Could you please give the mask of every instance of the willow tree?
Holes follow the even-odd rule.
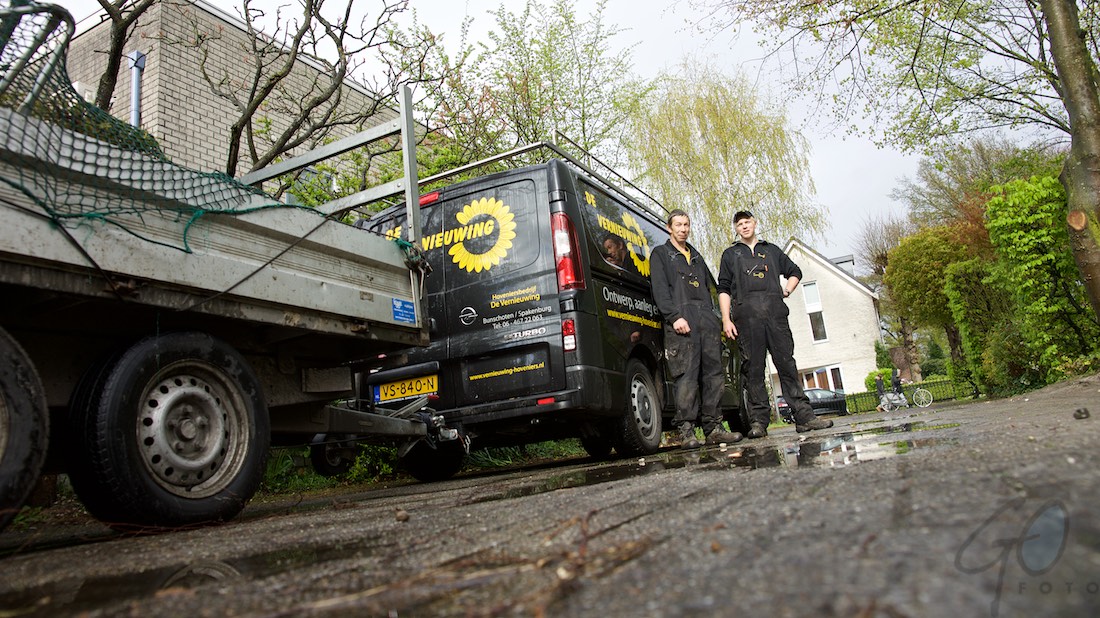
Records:
[[[643,185],[667,207],[685,209],[693,218],[693,242],[715,265],[722,251],[733,240],[733,215],[737,210],[748,209],[759,219],[761,235],[780,245],[793,235],[808,240],[822,235],[826,223],[824,208],[813,202],[814,188],[809,169],[809,146],[807,140],[794,129],[781,109],[758,94],[744,78],[726,76],[713,67],[685,62],[676,73],[659,75],[649,98],[635,109],[631,133],[627,136],[628,155]]]
[[[1100,7],[1094,2],[1081,3],[1081,12],[1074,0],[847,0],[812,2],[781,0],[688,0],[707,14],[706,28],[720,30],[748,21],[758,24],[777,58],[785,58],[792,85],[830,100],[839,120],[846,122],[869,120],[877,138],[905,149],[930,151],[946,138],[991,129],[1015,128],[1040,131],[1072,141],[1060,178],[1069,201],[1067,223],[1071,247],[1095,313],[1100,314],[1100,90],[1097,62],[1100,53]]]

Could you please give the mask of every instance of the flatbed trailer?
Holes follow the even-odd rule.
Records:
[[[355,376],[390,351],[428,344],[428,332],[421,303],[423,273],[415,243],[399,243],[341,222],[351,208],[402,192],[412,221],[419,217],[411,96],[405,88],[398,118],[241,180],[182,169],[154,153],[135,151],[57,122],[41,112],[42,102],[61,93],[37,86],[63,63],[47,54],[66,47],[73,20],[60,7],[33,5],[0,11],[5,72],[0,87],[0,457],[0,528],[12,519],[40,472],[50,443],[47,470],[69,473],[77,494],[94,515],[114,525],[170,527],[234,518],[258,487],[270,444],[307,443],[320,433],[369,434],[403,442],[457,438],[418,401],[399,410],[379,410],[356,399]],[[402,142],[404,177],[313,209],[280,204],[251,185],[367,143],[396,136]],[[34,45],[61,32],[63,41]],[[19,89],[20,77],[30,73],[29,87]]]

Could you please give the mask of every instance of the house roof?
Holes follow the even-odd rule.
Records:
[[[795,248],[827,270],[830,271],[853,287],[864,293],[873,299],[878,300],[879,298],[878,294],[868,286],[840,267],[835,263],[805,243],[797,239],[792,237],[787,243],[784,248],[784,252],[790,255]]]

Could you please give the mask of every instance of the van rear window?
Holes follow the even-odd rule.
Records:
[[[515,182],[483,188],[464,195],[448,196],[444,203],[441,229],[430,235],[426,229],[423,244],[429,257],[438,252],[447,263],[448,277],[455,277],[449,287],[454,288],[465,283],[483,279],[485,275],[500,275],[529,265],[538,257],[540,249],[539,223],[535,182],[529,178]]]
[[[535,181],[527,178],[498,185],[474,184],[469,192],[447,194],[443,202],[437,202],[422,209],[423,232],[420,243],[433,269],[443,269],[450,280],[448,287],[453,288],[483,279],[487,275],[495,276],[525,267],[537,260],[540,250],[539,226],[549,227],[548,221],[539,222]],[[405,217],[402,211],[396,211],[394,216],[371,222],[370,229],[392,238],[402,234]]]

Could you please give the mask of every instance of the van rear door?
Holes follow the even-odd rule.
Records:
[[[445,318],[441,329],[449,338],[447,383],[442,388],[454,395],[453,407],[462,407],[563,389],[565,381],[561,345],[561,328],[545,166],[535,166],[463,183],[441,193],[444,231],[424,240],[425,247],[445,273]]]
[[[432,405],[442,411],[564,389],[565,383],[557,276],[552,240],[546,165],[540,165],[506,172],[458,184],[424,195],[422,251],[432,270],[426,281],[426,304],[430,325],[430,346],[406,351],[408,368],[438,373],[438,398]],[[402,394],[398,391],[416,388],[421,382],[411,382],[407,371],[382,371],[371,380],[388,388],[375,387],[375,398]],[[392,236],[399,234],[405,217],[399,209],[381,214],[370,220],[369,229]]]

